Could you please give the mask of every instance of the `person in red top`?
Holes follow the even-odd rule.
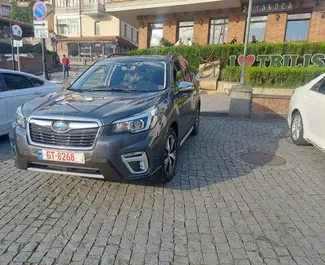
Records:
[[[69,77],[69,59],[64,55],[63,54],[62,62],[63,68],[63,72],[64,78],[67,77]]]

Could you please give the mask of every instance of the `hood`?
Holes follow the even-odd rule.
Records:
[[[27,103],[23,107],[23,113],[26,118],[33,116],[51,116],[63,118],[67,116],[71,117],[100,119],[105,124],[109,124],[117,119],[127,117],[142,111],[155,105],[159,102],[162,96],[166,92],[162,91],[149,93],[138,93],[108,92],[80,92],[66,91],[49,94],[43,97],[37,98]]]

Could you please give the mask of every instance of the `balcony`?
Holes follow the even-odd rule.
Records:
[[[98,3],[92,2],[94,3],[83,3],[81,6],[81,12],[83,15],[94,16],[94,17],[101,16],[105,14],[105,5],[97,2]]]
[[[78,14],[79,12],[79,7],[75,6],[76,7],[55,7],[55,12],[57,15],[72,14]]]
[[[165,1],[157,0],[106,0],[105,8],[106,6],[106,12],[136,27],[139,25],[138,18],[139,16],[154,15],[175,13],[184,12],[192,12],[210,10],[232,8],[236,8],[241,7],[241,0],[163,0]]]

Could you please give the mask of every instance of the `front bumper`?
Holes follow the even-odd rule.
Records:
[[[31,170],[64,174],[83,176],[87,177],[118,181],[123,180],[132,180],[145,178],[149,178],[158,171],[160,170],[162,163],[164,147],[163,130],[158,126],[148,131],[136,134],[102,135],[98,137],[94,149],[89,151],[77,151],[85,153],[85,164],[75,164],[40,160],[38,157],[38,152],[41,148],[55,150],[52,148],[47,148],[34,146],[29,143],[26,130],[15,125],[9,136],[12,147],[15,155],[16,167],[25,170]],[[137,156],[143,161],[146,169],[145,171],[141,170],[134,172],[128,163],[131,156],[131,163]],[[63,151],[70,151],[74,152],[76,151],[67,149]]]

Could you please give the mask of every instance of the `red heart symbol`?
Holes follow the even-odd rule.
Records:
[[[253,65],[254,64],[256,59],[255,55],[248,55],[246,58],[246,66],[249,67]],[[242,66],[243,61],[244,57],[245,56],[241,55],[237,58],[239,59],[237,60],[240,66]]]

